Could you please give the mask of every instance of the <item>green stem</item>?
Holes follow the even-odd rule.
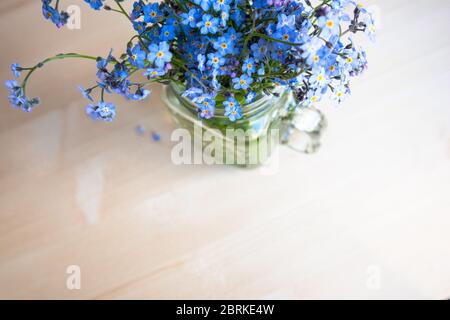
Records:
[[[342,37],[348,33],[349,31],[350,33],[350,29],[347,29],[347,30],[342,33],[341,33],[340,37]]]
[[[121,3],[115,0],[116,3],[120,9],[120,10],[128,19],[132,24],[134,23],[130,16],[129,15],[125,10],[121,4],[119,4]]]
[[[124,13],[120,10],[118,10],[111,8],[109,8],[108,11],[116,12],[117,13],[122,14]]]
[[[61,60],[71,58],[87,59],[92,60],[97,60],[97,57],[92,56],[73,53],[70,53],[66,54],[59,54],[53,57],[48,58],[41,62],[37,64],[33,67],[29,69],[29,71],[24,79],[22,83],[24,94],[26,93],[26,88],[28,81],[33,73],[38,69],[42,67],[46,64],[52,61]]]
[[[244,57],[247,53],[247,46],[250,39],[251,41],[251,39],[255,33],[256,19],[255,13],[253,16],[252,28],[250,34],[245,38],[243,46],[243,49],[241,53],[240,58]]]
[[[134,25],[134,22],[124,8],[119,2],[115,0],[116,3],[120,9],[121,10],[117,12],[120,12],[127,17],[127,19],[132,23],[130,24]],[[138,40],[139,38],[140,44],[141,44],[143,49],[148,52],[148,48],[146,47],[144,42],[141,36],[139,35],[137,35]]]

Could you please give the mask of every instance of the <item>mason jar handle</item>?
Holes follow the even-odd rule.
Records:
[[[318,151],[321,145],[321,139],[324,131],[327,126],[327,122],[325,116],[317,108],[310,106],[297,108],[293,117],[288,120],[285,120],[284,128],[285,128],[282,138],[282,143],[286,145],[295,151],[310,154]]]

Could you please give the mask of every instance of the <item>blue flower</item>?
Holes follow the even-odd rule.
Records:
[[[135,92],[127,95],[126,98],[136,101],[140,101],[146,99],[151,93],[151,91],[147,89],[143,89],[143,88],[139,86]]]
[[[242,34],[237,32],[236,31],[234,28],[230,27],[225,33],[225,37],[226,36],[233,42],[235,42],[242,38]]]
[[[200,72],[201,72],[205,71],[205,67],[206,59],[205,55],[201,54],[198,54],[197,59],[198,65],[197,67]]]
[[[350,92],[350,91],[347,86],[340,84],[342,85],[340,85],[332,90],[332,100],[338,103],[342,103],[346,98]]]
[[[215,108],[215,101],[210,99],[204,99],[200,104],[200,113],[199,115],[201,118],[208,119],[212,118],[214,116]]]
[[[321,100],[322,96],[321,90],[312,89],[308,91],[307,95],[306,104],[308,104],[313,105]]]
[[[16,76],[16,78],[20,77],[22,69],[19,64],[15,63],[11,65],[11,70],[15,78]]]
[[[277,31],[273,36],[274,38],[287,42],[296,43],[297,37],[298,35],[296,31],[292,29],[287,27],[283,27],[283,28],[277,30]],[[288,46],[290,45],[282,44],[278,44],[278,46],[282,46],[283,47]]]
[[[143,75],[148,77],[149,78],[153,78],[160,77],[166,74],[166,71],[161,69],[153,68],[148,68],[144,73]]]
[[[230,0],[213,0],[213,7],[216,12],[229,12],[230,8]]]
[[[329,39],[331,36],[336,35],[340,32],[340,24],[339,17],[338,17],[332,13],[330,15],[318,17],[317,24],[320,28],[322,28],[321,36],[326,39]]]
[[[116,115],[116,108],[114,104],[110,103],[103,102],[99,102],[98,105],[88,105],[86,109],[86,113],[94,120],[101,120],[107,122],[112,122],[114,119]]]
[[[296,24],[296,15],[290,15],[282,14],[278,16],[278,20],[277,29],[281,29],[285,27],[287,27],[291,29],[295,28]]]
[[[265,74],[265,68],[264,64],[258,69],[257,74],[260,76],[264,76]]]
[[[256,97],[256,93],[254,92],[249,92],[246,96],[246,103],[248,104],[252,103],[255,99]]]
[[[195,4],[200,5],[203,10],[205,11],[209,11],[209,8],[210,10],[212,0],[193,0]]]
[[[85,89],[84,87],[80,86],[79,85],[79,89],[85,99],[92,101],[93,101],[93,99],[91,95],[92,89]]]
[[[190,26],[191,28],[195,28],[197,25],[198,20],[201,15],[197,9],[191,9],[188,13],[184,13],[181,15],[182,19],[182,24]]]
[[[376,30],[373,17],[369,14],[365,19],[364,21],[365,25],[365,32],[371,41],[375,41],[376,39]]]
[[[242,113],[241,108],[239,104],[235,98],[231,97],[226,101],[224,103],[225,109],[225,113],[224,115],[226,116],[233,122],[242,118]]]
[[[140,34],[143,34],[141,33],[145,32],[146,28],[146,24],[144,22],[134,21],[133,24],[134,29]]]
[[[246,75],[242,75],[241,77],[233,79],[234,87],[234,89],[239,90],[239,89],[246,90],[247,90],[252,83],[253,83],[253,79],[250,77]]]
[[[8,100],[13,108],[20,109],[26,112],[30,112],[40,103],[39,98],[29,98],[25,95],[24,90],[15,80],[10,80],[5,82],[5,85],[9,92]]]
[[[131,51],[129,48],[128,52],[129,58],[129,62],[134,66],[140,69],[144,68],[146,62],[145,62],[147,54],[143,49],[142,49],[140,44],[137,44]]]
[[[242,24],[245,20],[246,16],[244,11],[240,10],[236,5],[236,7],[233,13],[232,14],[232,18],[233,22],[237,25],[242,25]]]
[[[214,48],[219,51],[220,54],[224,55],[233,53],[234,49],[234,44],[228,36],[221,36],[223,37],[219,37],[214,43]]]
[[[225,64],[225,58],[218,53],[211,53],[209,54],[208,55],[208,60],[207,65],[217,69],[221,66]]]
[[[244,61],[242,67],[242,71],[248,73],[246,74],[250,75],[256,72],[256,68],[255,61],[253,58],[248,58],[248,59]]]
[[[106,0],[85,0],[85,2],[86,2],[90,5],[92,9],[99,10],[103,7],[103,2]]]
[[[63,11],[59,12],[58,11],[55,7],[50,6],[51,1],[53,0],[42,0],[43,6],[42,4],[42,9],[43,15],[45,19],[50,20],[59,28],[66,24],[68,20],[69,16],[68,13]]]
[[[324,68],[322,67],[318,67],[320,68],[313,69],[312,72],[312,76],[311,76],[309,81],[312,87],[320,89],[323,88],[328,85],[329,81],[329,79]]]
[[[137,1],[135,1],[133,5],[133,10],[131,14],[131,17],[134,21],[143,15],[143,9],[145,5],[143,1],[141,0]]]
[[[267,56],[269,49],[269,45],[267,41],[263,39],[258,39],[260,40],[256,43],[252,44],[251,49],[255,60],[259,61],[264,60]]]
[[[159,9],[159,7],[158,3],[154,3],[145,5],[143,10],[144,18],[144,22],[149,23],[156,23],[161,16],[162,18],[162,15]]]
[[[174,39],[175,37],[175,27],[172,25],[166,25],[162,27],[160,35],[160,40],[163,41],[169,41]]]
[[[302,52],[302,58],[306,59],[306,61],[308,65],[312,65],[319,60],[320,57],[317,55],[318,51],[322,48],[324,44],[322,40],[317,38],[313,38],[311,39],[310,39],[301,46]]]
[[[220,14],[220,22],[223,27],[226,27],[230,17],[229,12],[225,11],[222,11]]]
[[[193,101],[198,97],[203,95],[203,90],[199,88],[195,87],[191,87],[182,93],[182,97],[188,98],[192,100]]]
[[[217,34],[218,29],[219,19],[215,18],[208,14],[207,14],[202,17],[202,21],[201,21],[197,23],[197,27],[200,28],[200,32],[205,35],[209,33],[213,34]]]
[[[168,50],[170,50],[170,47],[168,43],[164,41],[165,42],[160,42],[159,45],[153,44],[149,46],[149,49],[148,60],[153,63],[159,68],[164,68],[165,64],[171,61],[172,59],[172,53]]]

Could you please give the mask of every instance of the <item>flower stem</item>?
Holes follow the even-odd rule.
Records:
[[[24,79],[22,83],[22,87],[25,95],[26,91],[26,88],[28,81],[33,73],[38,69],[41,68],[48,63],[52,61],[61,60],[71,58],[87,59],[92,60],[97,60],[97,57],[92,56],[73,53],[69,53],[65,54],[59,54],[55,56],[48,58],[37,64],[33,67],[29,69],[29,71]]]
[[[115,0],[116,3],[120,9],[121,12],[127,17],[129,21],[133,24],[133,21],[130,16],[125,10],[122,5],[121,5],[119,1]]]

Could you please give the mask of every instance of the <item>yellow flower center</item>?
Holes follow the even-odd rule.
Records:
[[[162,58],[164,55],[165,54],[161,51],[160,50],[157,54],[158,59],[159,58]]]
[[[332,28],[334,26],[334,22],[332,20],[328,20],[326,25],[327,25],[328,28]]]

